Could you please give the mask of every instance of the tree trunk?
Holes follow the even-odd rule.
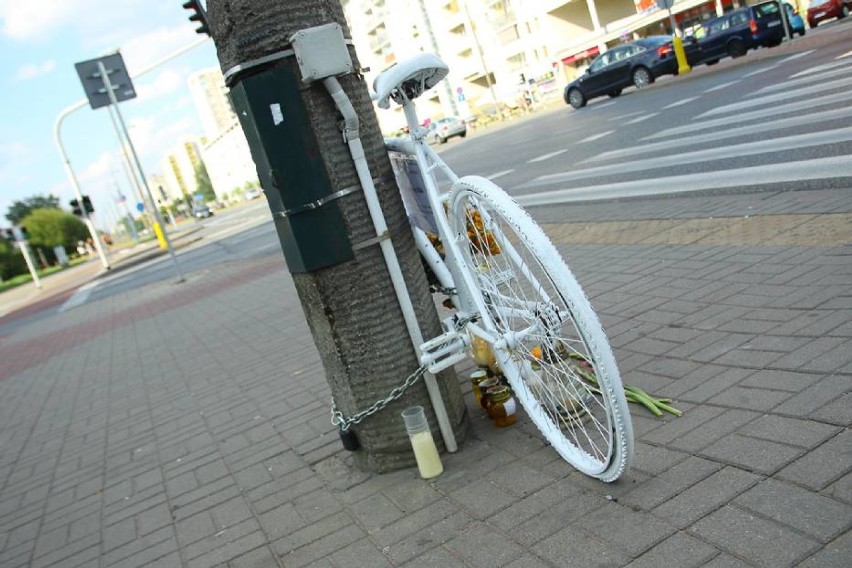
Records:
[[[367,408],[402,382],[419,366],[378,244],[355,249],[354,259],[314,271],[293,274],[294,281],[332,392],[341,411],[347,416]],[[286,49],[289,36],[299,30],[333,22],[341,24],[346,38],[350,36],[339,0],[208,0],[210,27],[223,72],[252,60]],[[366,85],[358,74],[338,77],[359,116],[361,138],[393,242],[425,338],[431,338],[441,332],[437,314],[411,234]],[[353,428],[363,449],[354,453],[357,466],[376,472],[410,466],[415,462],[399,412],[411,404],[424,405],[439,449],[444,447],[424,384],[420,382],[400,399]],[[340,117],[322,83],[301,86],[301,100],[312,131],[304,135],[316,137],[299,146],[318,148],[332,193],[360,184],[347,145],[343,142],[339,125]],[[340,209],[348,238],[353,245],[375,238],[375,232],[362,192],[357,191],[331,203]],[[467,429],[467,415],[455,374],[442,372],[439,381],[450,420],[460,441]],[[294,57],[289,57],[272,64],[277,73],[300,75]],[[275,187],[265,187],[272,207],[281,200]],[[295,147],[274,149],[280,152],[310,151]],[[359,68],[353,48],[349,47],[355,67]],[[285,236],[276,215],[280,236]],[[252,149],[256,164],[262,163]]]

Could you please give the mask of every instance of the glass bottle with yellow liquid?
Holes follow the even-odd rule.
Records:
[[[515,424],[517,420],[517,404],[508,387],[504,385],[500,385],[489,388],[486,392],[487,401],[487,411],[497,427],[506,427]]]

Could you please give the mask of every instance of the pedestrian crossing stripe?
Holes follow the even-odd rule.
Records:
[[[738,188],[745,186],[769,185],[793,181],[800,182],[833,179],[839,175],[852,177],[852,162],[849,155],[786,162],[724,170],[715,170],[711,173],[703,172],[589,186],[567,188],[515,196],[516,201],[523,206],[551,205],[558,203],[651,196],[694,192],[713,189]]]
[[[660,155],[652,158],[625,163],[620,163],[540,176],[530,182],[516,186],[517,189],[560,183],[571,180],[638,172],[740,157],[787,151],[822,145],[848,142],[852,141],[852,126],[827,131],[808,133],[773,139],[732,145],[724,145],[691,152]],[[852,163],[848,169],[852,176]]]

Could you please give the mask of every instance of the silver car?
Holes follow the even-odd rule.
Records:
[[[431,143],[438,142],[442,144],[446,143],[449,138],[456,136],[465,137],[467,132],[467,127],[465,122],[456,117],[447,117],[432,122],[429,126],[429,131],[427,134],[427,141]]]

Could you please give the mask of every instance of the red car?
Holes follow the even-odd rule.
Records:
[[[828,19],[835,18],[841,19],[847,17],[852,6],[852,0],[811,0],[808,8],[807,15],[808,22],[810,27],[814,28],[821,22]]]

